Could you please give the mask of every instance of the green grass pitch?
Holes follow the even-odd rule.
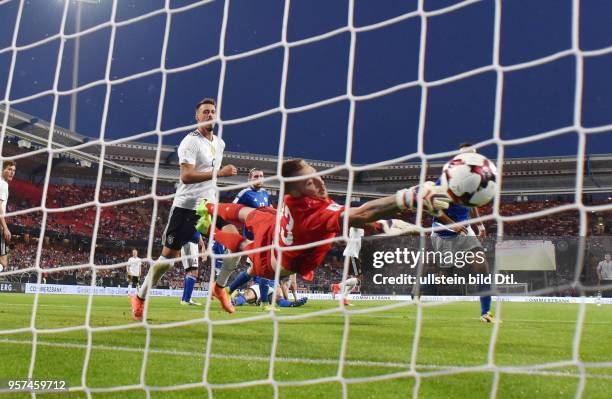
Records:
[[[419,398],[489,398],[492,385],[497,381],[497,398],[574,398],[580,384],[581,369],[573,364],[561,364],[518,373],[512,367],[571,361],[580,305],[541,303],[501,303],[501,318],[494,353],[495,364],[506,369],[497,375],[485,369],[493,326],[478,322],[478,302],[441,304],[423,307],[419,343],[416,356],[417,371],[424,374],[416,379],[409,372],[418,309],[413,305],[384,309],[391,302],[356,302],[350,309],[348,338],[344,365],[340,365],[345,318],[332,301],[312,301],[302,308],[282,310],[279,314],[277,348],[272,377],[278,383],[278,398],[343,398],[343,392],[350,398],[410,398],[417,383]],[[233,324],[215,324],[210,332],[206,322],[150,329],[150,344],[144,377],[146,385],[153,387],[150,398],[206,398],[209,392],[216,398],[269,398],[274,396],[274,385],[247,383],[269,379],[274,326],[272,318]],[[135,323],[135,328],[94,331],[91,335],[91,351],[85,377],[88,388],[139,385],[147,331]],[[586,362],[583,398],[609,398],[612,391],[612,368],[592,363],[612,362],[612,306],[587,305],[579,347],[580,361]],[[34,378],[66,380],[71,387],[80,387],[88,339],[87,331],[80,329],[74,331],[38,334]],[[35,327],[42,329],[84,326],[88,297],[40,295]],[[26,378],[30,364],[33,335],[29,332],[0,334],[0,380]],[[0,330],[29,328],[34,296],[25,294],[2,294],[0,298]],[[128,299],[124,297],[94,297],[90,317],[92,328],[130,324]],[[203,308],[179,306],[178,298],[155,298],[150,305],[150,321],[154,326],[203,318]],[[217,302],[212,302],[209,316],[214,321],[245,318],[263,315],[256,307],[241,307],[234,316],[222,313]],[[120,392],[92,393],[93,398],[146,398],[146,392],[139,386]],[[49,394],[36,394],[37,398],[86,398],[86,392],[78,391]],[[0,398],[31,398],[30,393],[3,393]],[[212,388],[189,386],[202,381],[204,368]],[[204,364],[209,332],[212,336],[210,363]],[[329,313],[298,319],[290,317],[328,309]],[[288,383],[314,379],[315,383],[288,386]],[[229,383],[244,383],[241,387],[217,387]],[[159,390],[172,385],[182,386],[177,390]],[[364,383],[362,377],[373,377]]]

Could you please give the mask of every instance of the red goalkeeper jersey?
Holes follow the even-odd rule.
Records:
[[[280,228],[280,237],[279,241],[281,247],[288,247],[307,244],[332,238],[342,231],[341,223],[345,207],[339,205],[330,199],[323,199],[312,197],[302,197],[296,198],[286,195],[284,201],[284,205]],[[312,273],[322,262],[326,254],[332,247],[331,242],[304,249],[282,251],[282,264],[284,268],[295,272],[306,278],[312,279]]]

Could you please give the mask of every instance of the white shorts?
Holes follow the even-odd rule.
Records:
[[[257,284],[254,284],[248,288],[255,294],[255,302],[259,301],[261,295],[260,292],[259,285]]]

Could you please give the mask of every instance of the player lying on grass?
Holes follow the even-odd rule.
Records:
[[[245,304],[260,305],[265,303],[270,304],[272,300],[273,292],[268,288],[274,288],[274,280],[265,279],[260,277],[255,277],[255,283],[231,299],[234,306],[241,306]],[[286,288],[285,281],[281,281],[276,290],[276,304],[280,307],[300,307],[307,303],[307,298],[305,297],[298,299],[295,297],[293,301],[289,300],[289,296]]]
[[[268,249],[248,254],[254,264],[246,271],[250,275],[273,279],[278,268],[281,276],[297,273],[307,280],[311,280],[316,269],[332,246],[331,242],[301,249],[289,249],[292,247],[332,239],[343,232],[345,208],[329,198],[325,184],[314,168],[301,158],[283,162],[281,175],[285,178],[299,178],[284,182],[285,198],[280,222],[279,241],[282,251]],[[448,207],[450,200],[445,187],[436,186],[433,182],[425,182],[422,187],[416,186],[399,191],[394,195],[370,201],[359,207],[348,209],[348,224],[352,227],[363,227],[368,223],[391,217],[406,209],[416,209],[420,201],[425,212],[433,214]],[[237,204],[219,203],[218,208],[218,217],[229,223],[244,223],[254,236],[254,240],[248,240],[242,235],[225,231],[215,231],[214,238],[233,252],[244,251],[272,246],[275,242],[276,209],[268,207],[256,209]],[[200,217],[196,228],[206,236],[210,234],[211,215],[215,207],[204,200],[198,207],[197,212]],[[230,313],[235,311],[225,290],[214,283],[211,286],[212,295],[220,300],[224,310]]]
[[[230,284],[227,289],[227,291],[232,298],[240,287],[245,285],[254,278],[246,272],[248,271],[242,271]],[[293,274],[288,277],[284,277],[281,282],[281,288],[285,297],[288,297],[286,290],[287,290],[285,283],[288,284],[293,295],[294,301],[297,301],[297,288],[296,275]],[[265,299],[260,302],[264,310],[268,310],[268,307],[271,303],[267,298],[268,287],[273,287],[274,280],[261,279],[272,283],[272,285],[268,284],[260,284],[260,289],[262,293],[261,297]],[[255,277],[256,280],[259,277]]]

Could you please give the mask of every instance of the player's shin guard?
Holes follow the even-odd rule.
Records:
[[[160,256],[150,269],[138,293],[138,297],[145,300],[148,293],[149,287],[154,287],[159,281],[163,275],[171,266],[174,262],[174,260],[167,258],[163,256]]]
[[[220,287],[225,287],[228,283],[229,278],[233,272],[236,268],[240,257],[239,256],[235,256],[230,258],[223,258],[223,264],[221,269],[216,279],[216,284]]]
[[[478,291],[484,293],[486,292],[487,294],[483,296],[480,296],[481,316],[489,312],[490,311],[491,303],[491,295],[490,297],[491,285],[489,284],[480,284],[478,287]]]
[[[249,281],[251,280],[251,276],[250,276],[245,272],[247,271],[242,271],[232,282],[229,287],[231,293],[233,292],[241,286],[245,284]]]
[[[190,275],[186,275],[185,278],[184,283],[184,287],[183,292],[182,301],[187,302],[189,302],[191,299],[195,284],[196,280],[195,276]]]

